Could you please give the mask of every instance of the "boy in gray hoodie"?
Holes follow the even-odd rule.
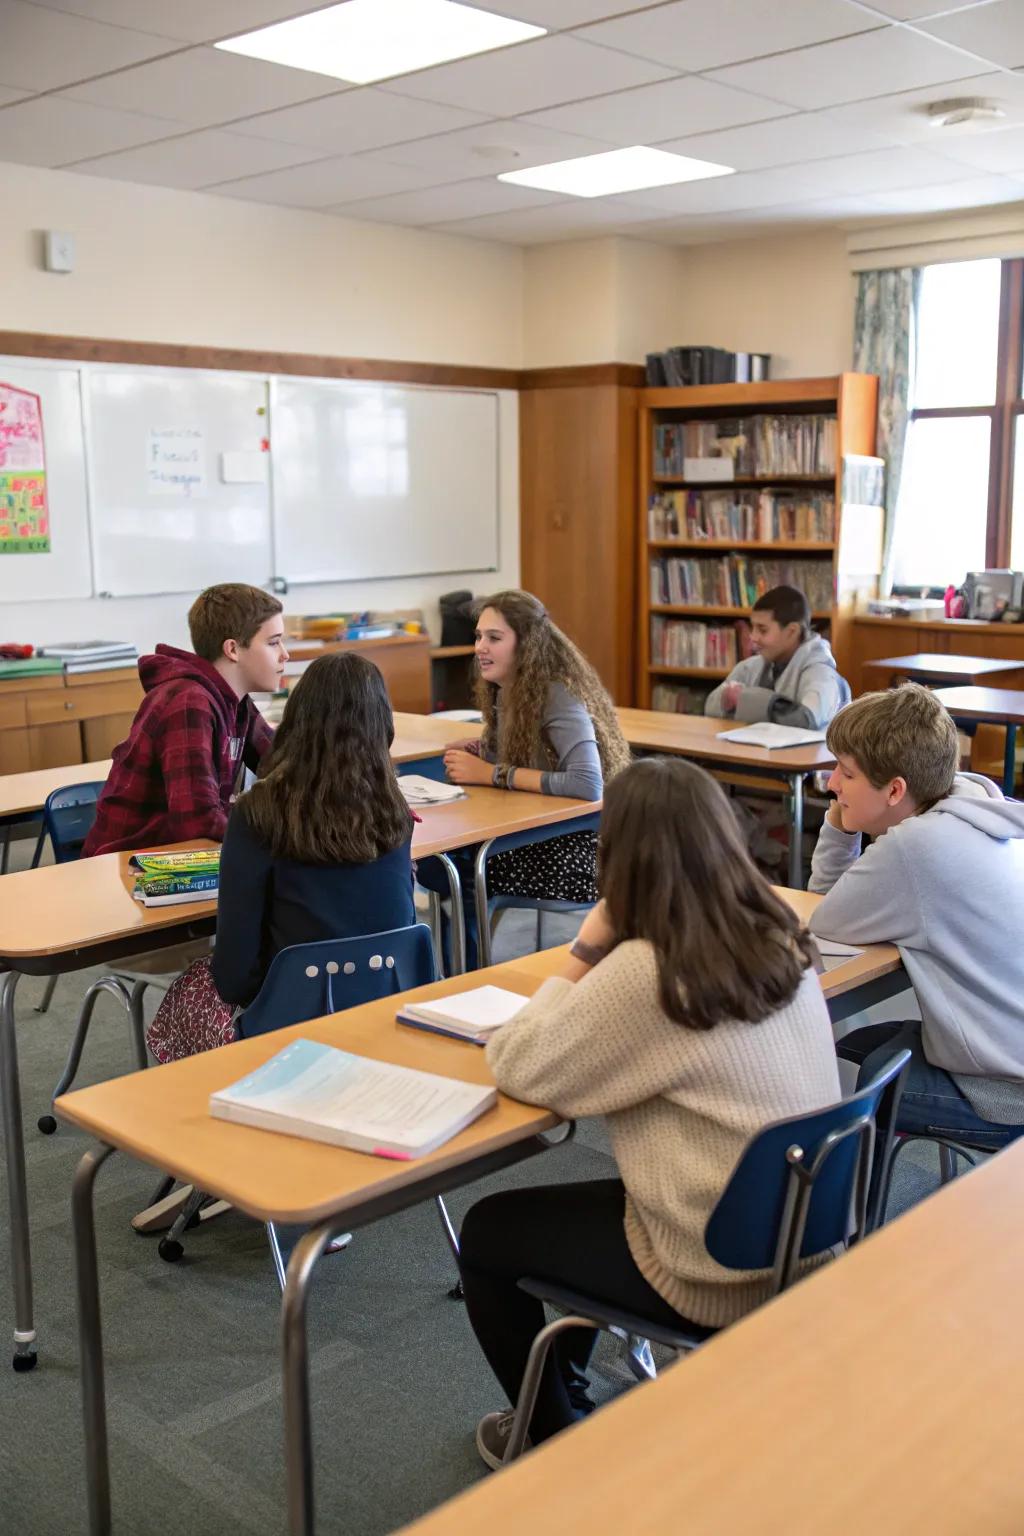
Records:
[[[811,613],[806,595],[797,588],[782,585],[767,592],[755,602],[751,615],[751,639],[756,654],[736,664],[726,681],[710,693],[705,704],[706,716],[731,717],[746,723],[766,722],[818,730],[824,728],[851,696],[849,685],[838,671],[828,642],[811,632]]]
[[[810,890],[825,894],[809,923],[813,934],[857,944],[887,941],[896,944],[920,1005],[921,1022],[879,1024],[853,1031],[840,1042],[839,1055],[860,1064],[864,1082],[893,1051],[907,1046],[912,1054],[897,1123],[900,1130],[968,1135],[973,1143],[1000,1148],[1024,1132],[1024,804],[1004,799],[996,784],[978,775],[957,773],[959,746],[955,724],[932,692],[911,683],[893,691],[863,695],[836,715],[826,739],[838,762],[828,784],[836,796],[822,828],[812,861]],[[874,840],[862,853],[862,834]]]

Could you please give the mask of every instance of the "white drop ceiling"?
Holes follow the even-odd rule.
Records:
[[[549,36],[362,87],[217,50],[213,42],[321,7],[287,0],[0,0],[0,160],[388,223],[524,245],[624,233],[667,244],[690,244],[772,232],[1024,201],[1024,0],[475,0],[478,6],[547,28]],[[732,176],[585,201],[496,181],[498,173],[640,143],[736,167]],[[1006,115],[982,130],[940,131],[928,125],[926,105],[956,95],[992,99]]]

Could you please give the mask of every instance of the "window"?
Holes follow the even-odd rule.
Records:
[[[1018,442],[1022,382],[1024,261],[991,259],[924,267],[916,328],[916,370],[893,546],[893,585],[898,588],[944,588],[951,583],[959,586],[969,570],[1008,566],[1024,567],[1024,442]]]

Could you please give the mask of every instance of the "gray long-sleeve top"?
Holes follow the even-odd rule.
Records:
[[[541,791],[546,794],[596,801],[603,795],[603,774],[593,721],[583,704],[559,682],[550,684],[540,733],[557,759],[557,767],[552,770],[546,757],[540,753],[531,764],[523,765],[542,771]],[[498,761],[495,754],[481,749],[481,755],[491,762]],[[500,722],[501,694],[499,690],[497,702]]]

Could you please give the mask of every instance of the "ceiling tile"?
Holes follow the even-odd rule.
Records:
[[[917,23],[923,31],[946,42],[965,49],[991,63],[1010,68],[1024,66],[1024,7],[1019,0],[993,0],[993,3],[968,11]]]
[[[324,76],[208,48],[197,48],[69,89],[68,96],[119,110],[149,112],[194,127],[205,127],[324,94]]]
[[[949,182],[964,178],[964,168],[918,148],[899,146],[872,152],[816,161],[799,167],[801,181],[810,196],[823,196],[869,193]]]
[[[326,154],[353,154],[425,135],[443,135],[447,131],[480,122],[479,115],[457,108],[395,95],[370,87],[341,91],[305,103],[233,122],[231,131],[322,150]]]
[[[355,218],[407,225],[421,226],[550,204],[562,200],[558,194],[501,183],[494,178],[467,181],[384,197],[346,203],[327,210]]]
[[[653,211],[625,206],[616,198],[590,200],[574,198],[546,206],[534,207],[518,212],[497,214],[435,226],[439,231],[526,245],[541,244],[562,239],[583,238],[596,239],[628,229],[635,224],[650,221]]]
[[[421,187],[430,180],[411,168],[392,166],[370,157],[335,156],[292,168],[225,182],[214,188],[219,195],[295,207],[324,208],[347,201],[377,197]]]
[[[71,14],[122,27],[130,27],[159,34],[186,42],[204,42],[255,29],[299,14],[312,8],[308,0],[235,0],[145,0],[32,0],[47,9]]]
[[[502,15],[544,27],[550,31],[559,31],[593,22],[609,16],[644,8],[653,0],[463,0],[469,4]]]
[[[0,85],[0,107],[25,99],[29,93],[10,87]]]
[[[780,103],[728,88],[696,76],[662,82],[533,114],[530,121],[558,130],[586,135],[618,145],[653,144],[685,134],[729,127],[789,114]]]
[[[788,167],[783,169],[759,171],[644,190],[623,196],[623,202],[657,208],[668,212],[717,213],[775,205],[803,197],[812,198],[818,190],[816,185],[805,186],[801,167]]]
[[[457,105],[495,117],[524,114],[558,103],[594,96],[665,78],[672,72],[662,66],[561,36],[551,36],[389,80],[387,89],[396,93]]]
[[[103,23],[54,11],[19,0],[0,0],[0,79],[5,84],[30,90],[48,90],[166,53],[181,45],[175,38]]]
[[[930,38],[895,26],[719,70],[712,77],[722,83],[771,96],[798,108],[813,109],[948,81],[972,72],[970,59]]]
[[[965,10],[990,2],[987,0],[870,0],[872,8],[894,19],[914,21],[926,16],[935,16],[949,12]]]
[[[1024,127],[1015,127],[998,132],[979,135],[968,135],[958,138],[951,137],[943,143],[943,157],[948,161],[997,174],[1024,174]],[[0,132],[4,117],[0,114]]]
[[[859,125],[836,122],[826,113],[798,113],[764,122],[708,133],[703,133],[661,143],[662,149],[731,166],[738,170],[754,170],[886,147],[887,140]]]
[[[863,213],[900,214],[934,213],[1024,201],[1024,181],[996,176],[975,177],[935,186],[906,188],[869,194],[862,200]]]
[[[831,123],[854,129],[871,131],[894,143],[919,143],[938,153],[947,154],[946,146],[978,132],[994,132],[1024,120],[1024,78],[1003,71],[960,78],[906,92],[901,92],[867,101],[839,105],[823,114]],[[962,96],[976,96],[993,100],[1003,108],[1007,116],[982,130],[938,130],[931,123],[925,110],[930,103]]]
[[[27,100],[0,113],[0,160],[46,167],[55,167],[86,158],[168,137],[178,131],[178,125],[163,119],[131,113],[120,113],[55,96],[45,96]]]
[[[438,173],[438,180],[454,180],[513,170],[607,151],[606,141],[541,128],[523,119],[508,119],[479,124],[473,127],[394,145],[376,152],[377,156],[392,163],[415,166]]]
[[[882,19],[841,0],[788,0],[781,6],[777,0],[679,0],[584,28],[578,35],[584,39],[684,70],[697,72],[884,26]]]
[[[276,169],[295,160],[304,153],[293,146],[282,146],[220,130],[206,130],[108,155],[87,159],[73,168],[78,172],[104,178],[190,189],[198,189],[223,180]]]

